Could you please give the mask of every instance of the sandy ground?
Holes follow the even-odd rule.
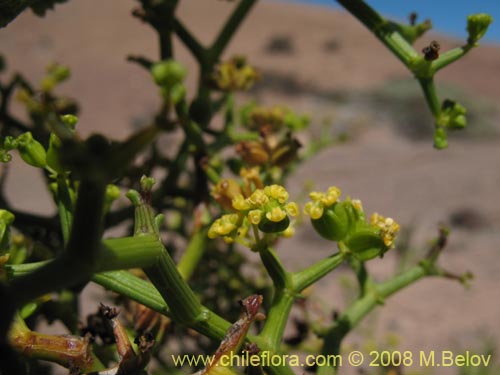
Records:
[[[471,270],[476,277],[469,290],[447,280],[426,279],[390,299],[348,342],[361,347],[367,337],[375,337],[381,346],[388,334],[398,335],[400,350],[445,350],[481,352],[489,338],[500,347],[500,295],[497,288],[500,282],[499,244],[500,240],[500,202],[498,195],[500,184],[500,140],[495,137],[453,141],[449,150],[439,152],[431,148],[431,139],[415,142],[396,133],[391,117],[359,127],[353,141],[324,151],[304,164],[289,184],[297,195],[306,181],[313,181],[318,189],[335,184],[350,196],[362,198],[366,210],[384,213],[413,228],[415,246],[421,248],[434,236],[437,223],[449,221],[450,215],[465,209],[473,212],[475,218],[472,228],[456,228],[442,260],[443,265],[457,272]],[[31,79],[41,79],[44,66],[54,60],[71,66],[73,78],[60,90],[79,99],[82,106],[80,130],[83,135],[98,131],[121,139],[130,132],[134,122],[144,121],[157,107],[156,89],[145,72],[124,60],[132,52],[155,58],[157,53],[156,39],[152,31],[129,16],[134,1],[75,1],[63,5],[42,20],[26,13],[0,32],[0,46],[11,69],[20,71]],[[227,54],[239,53],[248,54],[263,73],[263,80],[257,92],[260,99],[268,103],[284,102],[296,109],[312,113],[313,123],[329,115],[335,121],[339,112],[338,105],[332,106],[317,93],[370,90],[384,84],[388,79],[408,78],[409,74],[366,30],[348,15],[313,7],[265,2],[257,6],[232,43]],[[498,105],[500,98],[500,47],[485,46],[440,74],[438,83],[448,83],[462,87]],[[179,11],[182,19],[205,44],[211,40],[221,21],[230,13],[231,3],[220,1],[183,0]],[[38,193],[40,184],[30,169],[17,163],[9,182],[8,196],[21,208],[44,212],[51,209],[49,197]],[[279,246],[280,253],[290,267],[298,268],[335,250],[312,233],[310,228],[299,229],[296,240]],[[340,272],[321,281],[316,288],[314,300],[331,308],[342,308],[342,290],[338,288]],[[378,279],[383,279],[394,267],[394,257],[390,255],[385,260],[371,262],[370,267]],[[288,49],[281,53],[270,53],[268,47],[271,39],[287,39]],[[194,71],[193,60],[176,42],[179,59]],[[439,39],[444,47],[459,45],[459,41],[443,40],[432,34],[419,43],[423,45],[433,39]],[[440,368],[434,374],[456,374],[458,370]],[[192,88],[196,78],[194,73],[188,83]],[[345,369],[346,375],[354,370]]]

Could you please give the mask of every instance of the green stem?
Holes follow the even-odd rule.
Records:
[[[349,306],[342,314],[325,332],[322,354],[324,355],[339,354],[341,342],[348,333],[359,324],[360,321],[378,305],[393,294],[429,274],[429,268],[419,265],[402,273],[383,283],[377,285],[373,283],[373,287],[366,291],[363,297],[358,299]],[[336,373],[336,369],[332,367],[324,366],[318,368],[318,374],[323,375],[330,375]]]
[[[439,100],[437,96],[436,89],[434,84],[434,80],[431,76],[431,78],[424,78],[418,79],[424,93],[425,98],[428,105],[434,117],[437,118],[441,111],[441,106]]]
[[[193,235],[184,253],[178,263],[177,268],[184,280],[189,280],[194,272],[202,257],[206,246],[207,238],[207,229],[202,229]]]
[[[295,299],[295,294],[291,291],[287,289],[276,289],[273,299],[271,307],[269,310],[263,330],[261,331],[259,335],[267,344],[266,346],[270,351],[275,352],[279,351],[283,336],[291,309]]]
[[[173,22],[175,32],[184,44],[191,52],[198,62],[201,63],[206,60],[206,53],[204,48],[198,41],[182,23],[182,22],[175,18]]]
[[[96,261],[95,272],[104,272],[114,270],[149,267],[154,264],[157,258],[163,251],[163,245],[153,236],[143,236],[139,237],[128,237],[104,240]],[[7,274],[10,279],[15,279],[33,272],[46,264],[50,264],[56,260],[48,261],[15,265],[6,265],[6,270]]]
[[[320,279],[342,264],[345,259],[345,254],[339,252],[321,260],[305,269],[293,275],[293,284],[296,291],[300,292]]]
[[[362,0],[336,0],[362,23],[388,48],[407,66],[409,65],[412,60],[418,57],[418,54],[412,46],[406,40],[403,36],[392,27],[390,23]]]
[[[266,246],[258,250],[259,254],[263,264],[267,271],[267,272],[273,281],[274,287],[278,289],[291,288],[292,284],[291,274],[287,272],[279,259],[276,253],[272,248]]]
[[[195,323],[205,311],[194,293],[184,280],[175,265],[172,259],[164,248],[161,254],[156,260],[154,265],[143,269],[153,284],[158,290],[171,310],[171,315],[174,320],[184,325],[189,326]]]
[[[108,171],[114,176],[119,176],[119,173],[131,163],[139,152],[152,143],[160,133],[161,129],[154,125],[152,125],[134,134],[128,139],[114,148],[113,151],[111,160],[107,162]]]
[[[73,219],[73,210],[69,188],[66,178],[63,176],[57,176],[57,203],[60,221],[63,237],[64,244],[66,245],[68,242],[71,230],[71,226]]]
[[[94,175],[84,178],[80,184],[71,235],[65,252],[52,262],[27,275],[12,281],[7,290],[3,300],[5,308],[1,310],[0,325],[0,337],[5,337],[15,310],[20,306],[44,294],[84,282],[90,278],[98,257],[100,245],[102,209],[104,205],[106,184],[101,172],[96,170]]]
[[[231,39],[234,35],[244,19],[255,4],[256,4],[257,0],[241,0],[229,18],[220,32],[218,36],[209,50],[209,54],[210,58],[209,64],[212,65],[218,60]]]
[[[465,46],[454,48],[441,54],[438,59],[432,62],[431,67],[434,73],[438,71],[448,65],[459,59],[471,50],[474,47],[470,45],[465,45]]]
[[[170,313],[168,307],[160,294],[154,286],[149,282],[131,274],[130,272],[121,270],[94,274],[91,280],[107,289],[129,298],[164,315],[170,316]]]

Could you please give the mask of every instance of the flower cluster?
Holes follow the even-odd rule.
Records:
[[[276,184],[254,189],[250,193],[248,189],[249,185],[248,177],[255,178],[256,169],[247,170],[243,169],[242,173],[246,185],[242,188],[233,180],[224,180],[215,186],[211,195],[225,207],[228,208],[227,199],[231,198],[231,207],[232,213],[224,215],[216,220],[209,229],[208,234],[209,238],[223,237],[228,242],[236,241],[248,245],[247,239],[250,229],[254,227],[253,235],[257,237],[256,230],[266,233],[277,233],[284,236],[293,236],[293,228],[290,224],[290,217],[298,216],[299,210],[298,205],[294,202],[288,202],[289,194],[284,187]],[[258,241],[259,237],[254,239]]]
[[[319,219],[323,215],[324,209],[331,206],[337,202],[341,194],[341,190],[337,187],[333,186],[328,189],[326,193],[320,192],[311,192],[309,195],[312,201],[307,203],[304,208],[304,212],[313,219]]]
[[[370,223],[374,226],[380,229],[380,235],[385,245],[390,248],[394,245],[394,241],[396,236],[400,229],[400,225],[391,218],[387,218],[377,213],[373,213],[370,219]]]
[[[220,63],[216,68],[213,78],[215,84],[220,90],[225,91],[247,90],[251,88],[255,82],[259,77],[258,73],[252,66],[248,65],[245,58],[241,56],[236,56],[228,61]]]
[[[357,258],[363,261],[383,254],[392,247],[400,227],[392,218],[387,218],[376,213],[372,215],[370,221],[366,220],[361,201],[348,198],[339,202],[341,191],[336,187],[331,187],[325,192],[310,192],[311,201],[305,205],[304,212],[311,217],[311,222],[316,231],[323,237],[329,240],[343,242]]]

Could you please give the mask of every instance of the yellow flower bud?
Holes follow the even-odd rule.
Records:
[[[296,202],[291,202],[287,204],[285,208],[288,214],[293,217],[298,216],[299,212],[299,208]]]
[[[232,207],[237,210],[240,211],[245,211],[251,208],[250,205],[241,194],[239,194],[233,198],[232,201]]]

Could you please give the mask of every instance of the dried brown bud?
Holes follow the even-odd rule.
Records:
[[[269,159],[269,155],[264,146],[261,142],[255,141],[243,141],[236,145],[236,151],[246,163],[252,166],[261,165],[267,163]]]
[[[238,195],[242,194],[241,188],[235,180],[231,179],[224,179],[217,184],[213,189],[211,193],[212,197],[226,210],[233,210],[232,204],[232,200]]]
[[[436,41],[432,41],[427,47],[423,48],[422,52],[424,53],[424,57],[426,61],[431,61],[435,60],[439,58],[440,44]]]

